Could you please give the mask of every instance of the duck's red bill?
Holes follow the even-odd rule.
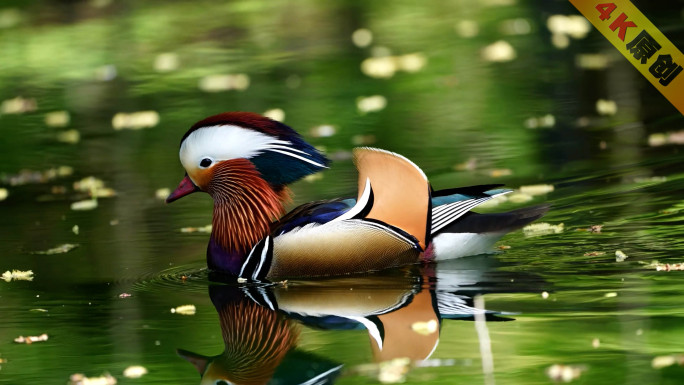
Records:
[[[200,189],[192,182],[190,178],[186,175],[182,180],[179,185],[166,199],[166,203],[170,203],[184,196],[188,195],[197,191]]]

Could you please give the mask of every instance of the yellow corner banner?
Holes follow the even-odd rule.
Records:
[[[628,0],[614,0],[610,2],[591,0],[569,0],[657,89],[684,115],[684,55]]]

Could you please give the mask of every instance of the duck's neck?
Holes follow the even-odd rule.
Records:
[[[211,269],[237,275],[248,253],[255,244],[269,233],[270,226],[273,220],[279,218],[284,210],[283,201],[289,195],[284,188],[279,191],[274,190],[261,176],[252,163],[244,159],[236,159],[223,162],[215,166],[213,177],[208,187],[208,191],[214,200],[214,206],[211,238],[207,254],[208,264]]]

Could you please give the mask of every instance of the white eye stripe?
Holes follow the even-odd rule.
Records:
[[[203,158],[209,158],[216,161],[240,158],[251,158],[260,154],[271,146],[284,142],[275,137],[256,131],[233,125],[223,125],[221,126],[211,126],[199,128],[190,134],[183,142],[180,149],[180,156],[181,162],[186,169],[197,168]]]

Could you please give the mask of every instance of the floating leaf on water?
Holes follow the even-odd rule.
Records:
[[[178,69],[179,65],[179,59],[177,53],[162,53],[157,55],[154,62],[154,67],[155,71],[160,72],[170,72]]]
[[[366,113],[379,111],[385,108],[387,104],[387,100],[384,96],[380,95],[375,95],[371,96],[365,97],[364,96],[357,98],[357,108],[360,113],[364,114]]]
[[[386,79],[391,78],[397,70],[397,65],[393,57],[389,56],[384,56],[380,57],[373,57],[365,59],[361,64],[361,70],[367,77]]]
[[[196,309],[195,305],[182,305],[171,309],[171,313],[185,315],[193,315],[196,313]]]
[[[599,99],[596,103],[596,111],[601,115],[615,115],[617,111],[617,105],[615,101],[609,100]]]
[[[205,92],[217,92],[231,90],[235,90],[242,91],[247,89],[250,83],[250,79],[248,75],[244,74],[221,74],[217,75],[208,75],[199,80],[199,89]]]
[[[511,248],[511,246],[507,245],[500,245],[496,247],[501,250],[506,250]]]
[[[1,103],[0,108],[0,114],[22,114],[28,112],[35,111],[37,107],[36,99],[28,98],[23,98],[19,96],[15,98],[6,100]]]
[[[353,144],[357,146],[362,145],[368,145],[372,144],[376,142],[376,138],[375,135],[370,134],[368,135],[364,135],[360,134],[358,135],[354,135],[351,140]]]
[[[154,111],[138,111],[140,112],[126,113],[117,113],[112,119],[112,125],[115,130],[129,129],[136,130],[153,127],[159,124],[160,118],[158,112]]]
[[[559,364],[555,364],[546,369],[546,374],[551,380],[556,381],[570,382],[580,377],[581,375],[586,369],[584,366],[568,365]]]
[[[511,19],[505,20],[501,23],[499,28],[502,33],[506,35],[525,35],[530,33],[532,29],[530,23],[527,19],[521,18]]]
[[[7,282],[15,280],[16,281],[20,280],[27,281],[33,281],[33,274],[34,274],[32,270],[25,271],[15,270],[7,271],[2,274],[1,278]]]
[[[529,201],[533,199],[531,195],[520,192],[513,192],[513,193],[507,195],[508,200],[513,203],[524,203]]]
[[[533,196],[543,195],[548,193],[554,191],[554,186],[546,184],[540,184],[536,185],[532,185],[522,186],[518,189],[521,193],[526,194]]]
[[[43,342],[48,340],[48,335],[44,333],[45,334],[43,334],[39,336],[31,336],[23,337],[25,336],[20,336],[14,339],[15,344],[16,343],[31,344],[37,342]]]
[[[426,336],[435,333],[438,329],[438,324],[436,320],[432,320],[425,322],[416,322],[411,325],[411,329],[415,332],[421,335],[425,335]]]
[[[543,128],[549,128],[555,126],[555,118],[552,114],[548,114],[540,117],[533,117],[526,119],[524,123],[525,127],[530,129]]]
[[[653,369],[660,369],[671,366],[677,364],[684,367],[684,355],[678,354],[676,355],[670,355],[658,356],[654,357],[651,364]]]
[[[356,30],[352,33],[352,41],[354,45],[360,48],[364,48],[368,46],[372,43],[373,39],[373,35],[371,31],[365,28],[361,28]]]
[[[329,125],[325,124],[327,125],[322,125],[314,127],[310,130],[310,135],[314,137],[330,137],[336,134],[336,130],[335,126]]]
[[[76,244],[63,244],[44,251],[37,251],[33,254],[49,255],[66,253],[78,247],[80,245]]]
[[[512,45],[504,40],[500,40],[487,46],[482,49],[481,54],[482,58],[486,61],[495,62],[506,62],[514,60],[516,57],[516,52]]]
[[[603,226],[604,225],[591,225],[587,230],[588,232],[593,233],[601,233]]]
[[[593,252],[588,252],[584,253],[584,256],[599,256],[604,255],[607,253],[600,251],[591,251]]]
[[[0,201],[6,200],[9,195],[9,191],[8,190],[4,188],[0,188]]]
[[[478,205],[478,208],[491,208],[497,206],[502,203],[506,202],[510,199],[505,195],[499,195],[482,203],[482,204]]]
[[[477,22],[473,20],[461,20],[454,27],[458,35],[464,38],[471,38],[477,36],[479,32],[479,27]]]
[[[156,190],[155,195],[156,198],[162,200],[166,200],[167,197],[171,194],[171,190],[168,188],[161,188]]]
[[[489,174],[492,177],[496,177],[509,176],[513,174],[512,170],[508,169],[493,169],[495,170],[491,170]]]
[[[45,124],[50,127],[64,127],[68,125],[70,121],[70,116],[68,111],[56,111],[45,114]]]
[[[108,373],[105,373],[98,377],[86,377],[84,374],[78,373],[71,375],[68,385],[117,385],[117,380]]]
[[[212,225],[211,224],[201,227],[184,227],[179,230],[183,233],[192,233],[196,232],[203,233],[210,233],[212,230]]]
[[[73,183],[73,188],[78,191],[86,192],[90,192],[90,191],[99,189],[104,187],[104,182],[100,179],[93,176],[89,176],[82,179]]]
[[[579,68],[587,70],[595,70],[604,69],[608,66],[609,60],[607,55],[603,54],[596,53],[592,54],[584,53],[586,54],[580,54],[575,57],[575,65]]]
[[[473,157],[470,157],[469,159],[462,163],[457,164],[453,166],[453,169],[457,171],[472,171],[476,169],[477,167],[477,159]]]
[[[537,236],[551,234],[557,234],[563,232],[564,228],[564,224],[553,225],[548,223],[541,222],[539,223],[535,223],[525,226],[523,229],[524,234],[529,237],[533,236]]]
[[[591,27],[587,19],[579,15],[569,15],[569,16],[558,14],[550,16],[547,20],[547,27],[551,33],[571,37],[575,39],[580,39],[585,37],[590,31]]]
[[[310,174],[303,178],[303,180],[310,183],[323,179],[323,174],[321,173],[318,173],[314,174]]]
[[[615,252],[616,262],[621,262],[625,261],[628,257],[625,253],[620,250],[616,250]]]
[[[40,308],[34,308],[36,309],[32,309],[28,310],[31,312],[42,313],[47,313],[48,311],[48,310]]]
[[[144,367],[139,365],[133,365],[135,366],[130,366],[126,368],[123,372],[124,377],[129,378],[139,378],[147,374],[148,370]]]
[[[660,263],[656,261],[654,261],[645,267],[654,269],[657,271],[680,271],[684,270],[684,263],[672,263],[674,264],[666,263]]]
[[[400,56],[396,58],[397,64],[398,69],[408,73],[412,73],[420,71],[427,63],[427,59],[424,54],[420,53],[413,53]]]
[[[382,383],[387,384],[400,383],[405,382],[407,374],[410,368],[411,361],[407,358],[396,358],[391,360],[379,363],[379,369],[378,380]]]
[[[616,292],[607,292],[609,293],[605,293],[604,296],[606,298],[613,298],[618,296],[618,293]]]
[[[283,122],[285,119],[285,113],[282,109],[278,108],[274,108],[276,109],[271,109],[264,112],[262,115],[276,121]]]
[[[110,81],[116,78],[117,74],[117,69],[115,65],[105,65],[95,69],[95,79],[102,81]]]
[[[98,204],[97,200],[93,199],[87,199],[89,200],[85,200],[74,202],[71,205],[71,210],[78,211],[92,210],[96,208],[97,208]]]
[[[64,131],[57,134],[57,140],[60,142],[71,144],[75,144],[79,142],[80,140],[80,135],[79,131],[75,129],[71,129],[71,130]]]
[[[16,174],[0,176],[0,181],[10,184],[11,186],[15,186],[33,183],[45,183],[56,178],[68,176],[73,173],[73,168],[66,166],[58,166],[60,167],[53,168],[43,171],[22,170]]]
[[[596,349],[600,347],[600,340],[598,338],[594,338],[592,341],[592,346],[595,350]]]
[[[132,296],[131,294],[127,293],[122,293],[117,297],[122,298],[127,298]]]

